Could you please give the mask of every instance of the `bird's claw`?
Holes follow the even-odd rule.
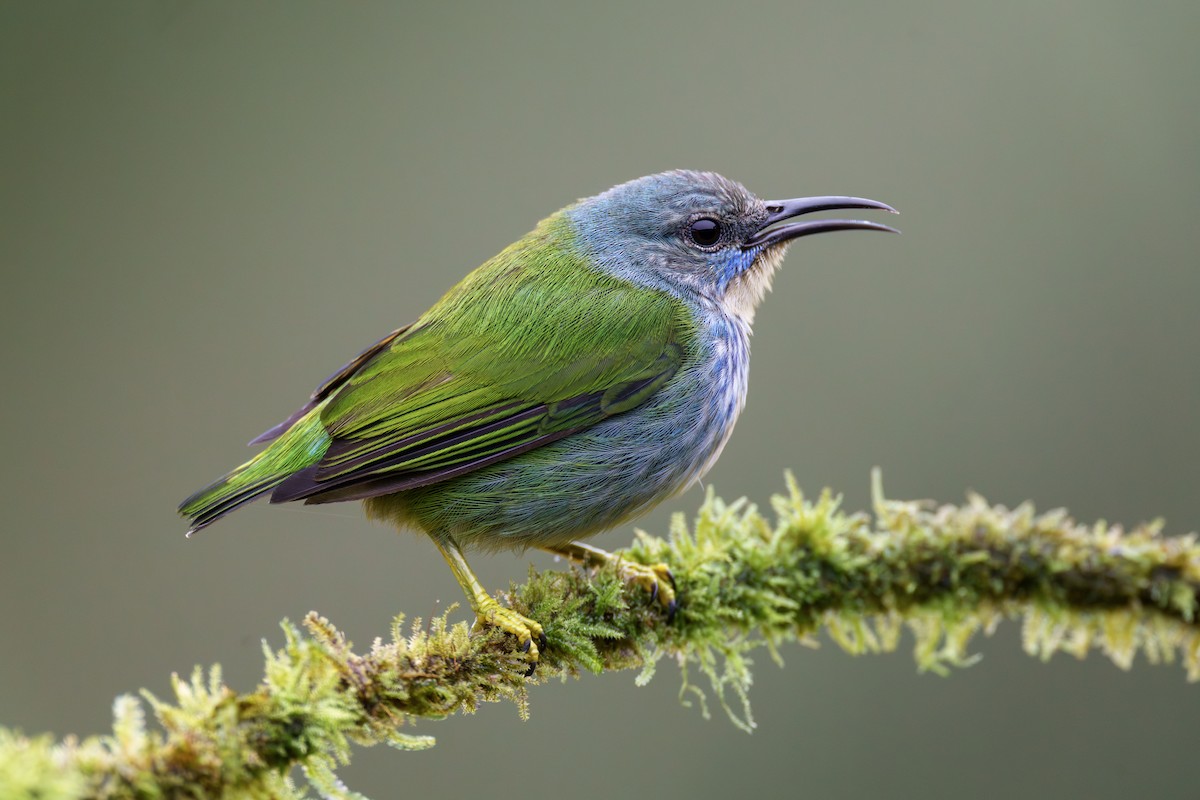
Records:
[[[502,606],[493,598],[487,597],[476,609],[476,621],[475,626],[477,630],[486,626],[498,628],[516,637],[520,651],[525,654],[530,663],[525,677],[532,675],[537,665],[541,651],[547,647],[547,640],[544,630],[538,622],[522,615],[510,608]]]
[[[667,565],[662,563],[650,565],[621,560],[618,566],[618,574],[624,582],[644,586],[650,594],[651,603],[657,600],[666,610],[668,623],[673,619],[678,608],[675,579]]]

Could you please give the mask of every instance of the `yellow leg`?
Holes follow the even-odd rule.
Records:
[[[545,648],[546,640],[542,626],[537,622],[503,606],[486,592],[474,574],[457,544],[449,539],[434,539],[435,543],[467,596],[476,616],[476,627],[487,625],[499,628],[515,636],[532,663],[528,674],[532,674],[539,657],[539,644]]]
[[[596,547],[577,542],[567,544],[543,547],[545,551],[562,556],[582,564],[599,567],[614,563],[621,578],[628,583],[633,583],[644,587],[650,592],[652,601],[656,597],[668,613],[668,622],[672,619],[677,609],[677,603],[674,578],[666,564],[645,565],[625,560],[618,556]]]

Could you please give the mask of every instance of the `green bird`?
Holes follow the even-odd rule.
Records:
[[[533,666],[546,643],[541,624],[499,604],[484,590],[465,560],[464,548],[539,548],[593,565],[614,557],[577,541],[639,515],[703,477],[721,452],[745,403],[752,318],[791,242],[805,235],[846,229],[895,231],[868,220],[794,219],[810,212],[855,208],[895,211],[883,202],[842,196],[761,201],[739,184],[711,172],[671,171],[634,180],[565,207],[464,278],[415,322],[388,334],[329,377],[300,409],[250,443],[269,443],[259,454],[183,502],[178,511],[190,520],[190,535],[268,492],[272,503],[303,500],[307,504],[362,500],[369,516],[429,534],[472,603],[478,625],[494,625],[516,636]],[[619,563],[623,578],[645,586],[672,615],[677,601],[668,568]]]

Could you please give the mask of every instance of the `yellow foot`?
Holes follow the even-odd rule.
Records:
[[[672,620],[678,608],[674,578],[667,565],[662,563],[651,565],[646,565],[618,558],[618,575],[627,583],[642,586],[650,593],[652,602],[656,598],[667,611],[667,619],[668,623]]]
[[[652,602],[656,597],[667,612],[667,623],[671,622],[678,608],[675,580],[666,564],[645,565],[627,560],[596,547],[578,542],[572,542],[567,544],[544,547],[547,551],[581,563],[599,566],[615,563],[618,574],[624,582],[642,586],[650,593]]]
[[[476,629],[486,626],[496,627],[516,637],[521,648],[531,663],[526,675],[532,675],[539,660],[539,647],[544,648],[547,642],[542,626],[536,621],[526,617],[511,609],[500,605],[494,598],[485,595],[476,607]]]

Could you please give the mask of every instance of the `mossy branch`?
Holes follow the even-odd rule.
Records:
[[[394,621],[389,642],[378,639],[360,654],[330,622],[312,612],[304,620],[305,633],[285,621],[282,650],[265,645],[265,679],[255,691],[240,695],[223,684],[219,667],[174,680],[175,700],[169,703],[142,692],[162,730],[147,731],[142,703],[127,695],[116,700],[114,734],[58,743],[0,730],[0,798],[292,798],[304,795],[288,776],[299,765],[312,786],[325,797],[358,797],[339,782],[332,770],[349,759],[351,743],[387,743],[403,749],[431,746],[432,739],[401,732],[417,719],[435,719],[503,698],[514,701],[525,715],[528,685],[585,671],[641,668],[638,683],[648,680],[663,655],[682,665],[685,689],[704,702],[705,692],[689,682],[689,667],[704,672],[715,698],[739,726],[750,729],[748,650],[814,636],[821,629],[851,654],[894,650],[905,626],[915,634],[917,665],[935,671],[969,662],[968,641],[1006,617],[1023,618],[1024,650],[1045,660],[1060,649],[1080,657],[1097,648],[1125,669],[1140,649],[1153,664],[1180,657],[1190,680],[1200,680],[1200,552],[1194,535],[1163,539],[1158,521],[1129,532],[1102,523],[1081,527],[1060,510],[1038,515],[1027,504],[1010,511],[975,496],[959,507],[885,500],[875,474],[875,518],[843,512],[829,491],[807,502],[789,476],[787,495],[774,498],[774,524],[743,501],[726,504],[710,493],[691,529],[677,516],[667,540],[643,534],[623,556],[644,563],[667,562],[677,581],[681,610],[670,624],[642,590],[624,587],[611,569],[592,575],[577,569],[536,573],[508,594],[515,609],[544,623],[549,644],[533,678],[524,678],[527,664],[510,639],[492,632],[470,637],[466,623]]]

